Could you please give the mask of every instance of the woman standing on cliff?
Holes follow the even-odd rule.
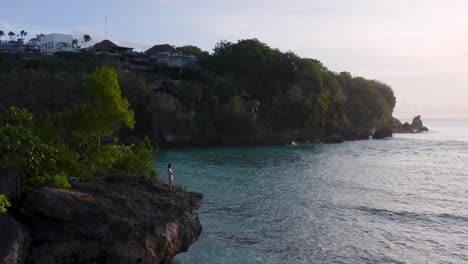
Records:
[[[173,186],[174,176],[173,169],[173,165],[171,163],[168,165],[168,169],[169,185],[169,191],[173,191]]]

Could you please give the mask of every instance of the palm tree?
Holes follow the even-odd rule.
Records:
[[[20,34],[22,38],[23,38],[27,36],[27,32],[25,30],[21,30]]]
[[[5,34],[4,31],[0,30],[0,41],[1,39]]]
[[[84,34],[83,37],[83,42],[86,43],[92,40],[91,36],[88,34]]]
[[[79,46],[78,45],[78,39],[73,39],[72,42],[72,46],[73,50],[77,50],[81,47]]]
[[[10,40],[14,40],[13,39],[16,34],[14,32],[10,31],[8,34],[8,35],[10,38]]]

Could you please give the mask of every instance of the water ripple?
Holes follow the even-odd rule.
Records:
[[[204,193],[204,205],[199,213],[204,230],[200,241],[193,245],[186,254],[179,254],[176,263],[402,263],[468,263],[468,136],[468,121],[452,130],[437,123],[429,124],[436,132],[419,135],[396,135],[395,139],[352,142],[335,145],[310,145],[246,148],[229,148],[162,151],[157,167],[164,172],[164,164],[173,163],[176,183],[187,185],[190,189]]]

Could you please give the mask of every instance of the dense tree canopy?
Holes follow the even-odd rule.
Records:
[[[55,112],[73,113],[80,110],[71,106],[80,105],[84,112],[89,112],[88,119],[99,121],[99,135],[104,136],[116,133],[126,141],[149,134],[151,139],[159,144],[170,144],[183,141],[199,144],[238,143],[249,139],[273,137],[293,131],[320,131],[324,134],[340,129],[350,128],[369,129],[391,123],[395,99],[392,89],[382,82],[355,77],[348,73],[337,73],[329,70],[318,60],[302,58],[291,52],[284,52],[272,48],[256,39],[248,39],[235,42],[220,41],[214,48],[212,54],[194,46],[186,46],[177,48],[184,54],[199,56],[198,65],[188,65],[181,70],[160,66],[153,72],[128,72],[98,69],[92,78],[88,75],[97,67],[104,65],[118,67],[113,58],[94,56],[83,54],[54,57],[46,57],[29,61],[17,61],[0,57],[0,86],[0,107],[4,110],[12,106],[29,108],[36,117],[44,118]],[[114,92],[121,88],[123,99]],[[86,89],[82,89],[83,78]],[[104,98],[109,104],[103,103]]]

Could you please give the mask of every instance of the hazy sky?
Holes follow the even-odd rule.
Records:
[[[31,35],[39,33],[73,33],[76,38],[87,32],[97,41],[104,38],[104,17],[108,15],[108,38],[119,44],[143,50],[155,44],[169,43],[175,45],[193,44],[210,51],[219,40],[224,39],[232,41],[255,37],[273,47],[285,51],[290,50],[303,57],[317,58],[333,71],[348,71],[357,76],[380,80],[392,86],[397,97],[395,116],[404,119],[420,113],[426,118],[468,118],[468,1],[464,0],[258,0],[90,0],[71,1],[41,0],[1,1],[0,29],[5,31],[25,29]]]

